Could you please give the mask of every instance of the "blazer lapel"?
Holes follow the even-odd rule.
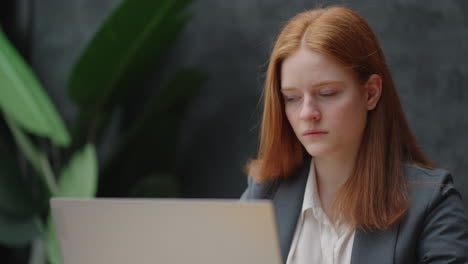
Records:
[[[275,212],[279,235],[281,252],[283,263],[287,263],[286,262],[298,219],[302,206],[304,194],[310,166],[310,159],[305,159],[304,165],[293,178],[281,182],[273,198],[273,203],[275,208]]]
[[[360,229],[356,229],[351,258],[351,264],[373,263],[392,264],[394,263],[394,258],[396,242],[399,228],[399,223],[384,231],[374,232],[367,232],[367,233]]]
[[[280,242],[280,246],[283,263],[286,263],[292,240],[300,213],[302,208],[304,194],[310,167],[310,158],[306,158],[302,167],[292,178],[281,181],[269,189],[269,194],[273,195],[272,199],[274,207]],[[351,264],[373,263],[394,264],[394,260],[395,248],[400,224],[398,223],[386,230],[375,232],[365,232],[360,229],[356,229],[353,245],[351,260]]]

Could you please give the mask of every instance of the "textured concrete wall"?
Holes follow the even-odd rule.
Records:
[[[295,13],[313,6],[312,1],[233,1],[227,5],[215,0],[197,1],[195,8],[195,16],[175,51],[174,60],[189,64],[201,65],[211,73],[211,78],[204,88],[203,93],[194,103],[185,124],[185,131],[181,137],[179,172],[185,177],[187,196],[236,197],[245,185],[240,167],[254,154],[257,146],[259,108],[257,104],[265,69],[264,64],[267,60],[274,38],[282,24]],[[377,1],[339,1],[358,11],[367,19],[379,38],[394,76],[402,102],[411,126],[424,148],[440,167],[446,168],[453,172],[456,183],[468,201],[468,141],[465,137],[468,126],[468,62],[468,1]]]
[[[185,197],[238,197],[245,186],[245,176],[241,170],[246,161],[256,153],[260,108],[258,104],[266,63],[274,38],[285,21],[296,13],[314,6],[318,3],[338,3],[355,9],[367,19],[379,38],[394,76],[402,102],[411,126],[424,148],[440,167],[446,168],[453,172],[456,183],[465,198],[465,204],[468,210],[468,141],[465,136],[468,129],[468,0],[437,1],[396,0],[378,1],[367,0],[329,1],[242,0],[232,1],[198,0],[192,7],[194,16],[169,57],[166,75],[182,65],[202,67],[209,75],[209,79],[202,88],[201,94],[190,105],[188,114],[182,125],[177,162],[178,166],[177,173],[183,179]],[[68,106],[64,97],[65,77],[78,53],[101,20],[119,0],[83,0],[77,1],[43,0],[37,6],[33,53],[33,62],[42,80],[54,98],[62,102],[58,106],[70,121],[75,111]]]

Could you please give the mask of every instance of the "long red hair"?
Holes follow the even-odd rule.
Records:
[[[259,183],[270,179],[291,177],[297,169],[303,165],[306,152],[292,130],[285,114],[283,101],[280,92],[280,75],[282,62],[300,48],[303,41],[305,48],[331,56],[352,69],[355,77],[364,84],[372,74],[378,74],[382,79],[382,92],[381,97],[375,109],[368,112],[368,119],[354,168],[354,172],[340,189],[332,206],[332,221],[341,213],[346,222],[365,230],[386,229],[398,221],[408,209],[407,184],[402,167],[404,163],[415,163],[424,167],[431,167],[430,162],[420,148],[407,122],[380,44],[367,22],[357,13],[347,8],[333,6],[299,13],[286,24],[280,33],[274,46],[269,62],[263,94],[264,104],[258,158],[247,163],[247,171]]]

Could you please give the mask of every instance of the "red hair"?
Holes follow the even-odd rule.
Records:
[[[308,49],[331,56],[339,61],[345,66],[351,68],[356,78],[364,84],[373,73],[382,77],[382,92],[381,97],[375,109],[368,112],[368,117],[361,144],[358,153],[353,173],[338,192],[332,207],[332,220],[334,221],[339,211],[346,222],[365,230],[386,229],[398,221],[408,209],[407,184],[402,167],[404,163],[414,163],[424,167],[431,167],[430,162],[420,148],[407,122],[380,44],[367,22],[357,13],[345,7],[327,7],[299,13],[288,22],[279,34],[270,58],[263,93],[264,107],[261,128],[260,143],[257,159],[250,161],[247,166],[247,172],[259,183],[275,178],[289,178],[304,162],[305,150],[295,135],[285,115],[284,104],[280,92],[280,75],[282,62],[303,46]]]

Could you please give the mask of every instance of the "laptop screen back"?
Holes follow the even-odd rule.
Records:
[[[268,264],[281,264],[281,258],[273,208],[271,201],[240,202],[238,200],[216,199],[71,199],[53,198],[51,202],[53,218],[55,222],[64,264],[101,264],[105,263],[120,264],[138,263],[143,264],[167,263],[172,264],[208,264],[213,263],[234,264],[245,263]]]

